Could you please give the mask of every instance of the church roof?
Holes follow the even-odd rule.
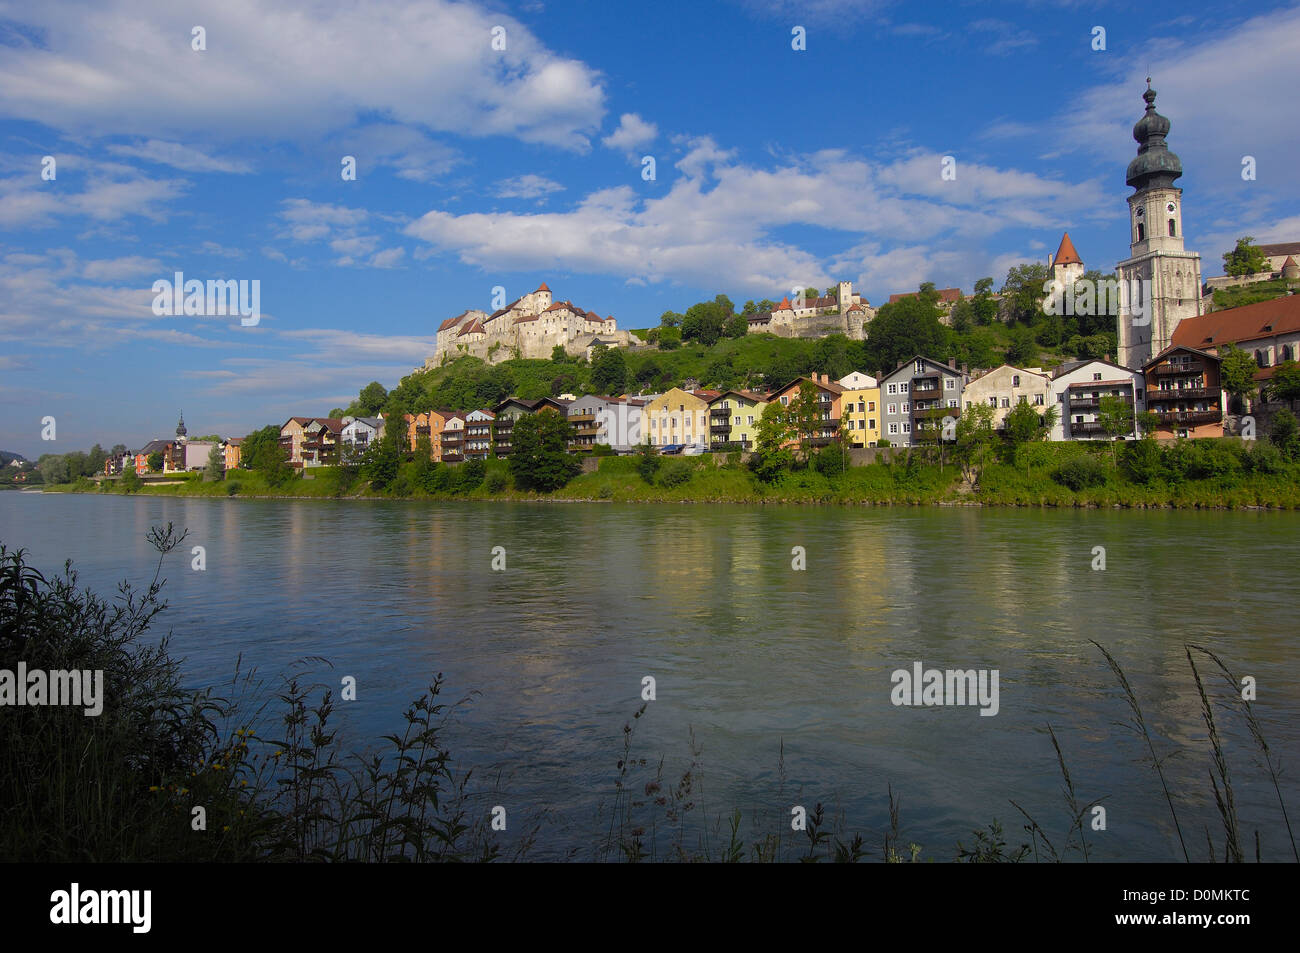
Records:
[[[1057,252],[1053,260],[1053,265],[1072,264],[1082,264],[1082,261],[1077,252],[1067,232],[1065,232]]]
[[[1300,297],[1288,295],[1271,300],[1184,319],[1178,322],[1171,339],[1174,345],[1197,348],[1220,347],[1227,343],[1245,342],[1300,331]]]

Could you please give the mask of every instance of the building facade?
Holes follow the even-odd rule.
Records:
[[[1023,402],[1030,404],[1041,415],[1051,403],[1051,376],[1039,368],[1019,368],[1004,364],[978,377],[973,378],[966,384],[961,398],[963,409],[968,409],[977,404],[988,404],[994,408],[993,427],[999,430],[1003,429],[1006,417],[1017,404]]]
[[[711,448],[720,448],[730,444],[739,446],[746,451],[754,449],[757,437],[758,424],[768,401],[765,395],[742,389],[724,391],[708,402],[709,420],[709,443]]]
[[[943,416],[960,417],[962,396],[969,375],[965,367],[957,368],[954,361],[947,364],[917,354],[881,379],[882,430],[880,440],[891,446],[911,447],[923,441],[917,439],[918,430],[939,425]]]
[[[1136,415],[1145,409],[1144,397],[1145,381],[1142,374],[1109,361],[1097,359],[1067,363],[1059,367],[1052,378],[1050,400],[1058,409],[1058,418],[1050,432],[1050,440],[1086,440],[1109,439],[1099,420],[1102,397],[1116,397],[1132,408],[1134,415],[1133,435],[1137,435]]]
[[[1147,409],[1155,413],[1160,421],[1155,432],[1158,438],[1198,437],[1223,437],[1223,411],[1224,405],[1219,358],[1208,352],[1189,347],[1173,345],[1142,365]]]

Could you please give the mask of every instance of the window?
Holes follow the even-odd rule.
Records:
[[[865,413],[865,401],[858,401],[858,413]]]
[[[735,426],[740,426],[742,421],[742,417],[738,415],[734,417],[734,422]]]
[[[902,433],[911,433],[911,426],[910,422],[904,422],[902,425]]]
[[[876,420],[873,418],[869,418],[868,423],[868,429],[875,430],[877,425],[876,424]]]
[[[1077,415],[1075,418],[1075,423],[1080,424],[1084,423],[1084,419],[1082,415]]]
[[[1020,387],[1021,380],[1019,375],[1013,375],[1013,387]]]
[[[1145,240],[1145,228],[1144,223],[1139,222],[1137,226],[1138,241],[1142,241]]]
[[[874,401],[868,401],[868,412],[875,412],[876,406]]]
[[[888,426],[888,431],[891,436],[898,434],[898,424],[894,423],[890,423]]]
[[[887,393],[890,395],[895,395],[897,392],[897,386],[894,382],[887,385]]]
[[[949,377],[944,379],[944,386],[946,390],[950,390],[955,389],[955,384],[956,382],[954,378]]]
[[[1040,393],[1035,395],[1034,404],[1037,406],[1045,406],[1045,395]]]
[[[959,408],[959,401],[955,398],[949,398],[946,405],[950,408]]]
[[[754,419],[755,419],[753,415],[749,415],[747,419],[748,425],[752,426],[754,423]]]
[[[969,410],[971,406],[971,401],[967,400],[966,402],[965,400],[965,407],[968,411]]]
[[[901,404],[901,413],[905,414],[910,412],[911,406],[909,403],[905,402]]]
[[[1170,237],[1176,237],[1176,223],[1175,219],[1171,218],[1168,221],[1168,233]]]
[[[781,396],[781,402],[783,406],[788,406],[788,396]]]
[[[1010,408],[1010,399],[1007,397],[1001,397],[1001,408]]]
[[[1295,360],[1295,353],[1293,347],[1290,345],[1284,345],[1281,351],[1282,361],[1285,362]]]
[[[987,399],[990,405],[995,408],[997,407],[997,396],[992,396]]]
[[[915,374],[919,375],[925,372],[925,365],[923,360],[918,359],[915,363]]]
[[[1092,377],[1092,381],[1098,381],[1102,379],[1102,373],[1094,373]]]
[[[909,389],[909,382],[902,382],[898,384],[899,388],[899,393],[904,394],[908,393]]]
[[[671,421],[671,425],[672,429],[676,429],[677,425],[677,418],[672,418]]]
[[[1262,350],[1256,350],[1254,353],[1256,363],[1261,368],[1269,367],[1267,352]]]
[[[887,407],[887,413],[891,415],[897,414],[897,404],[893,403],[889,403]]]

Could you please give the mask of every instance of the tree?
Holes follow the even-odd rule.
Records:
[[[1300,457],[1300,425],[1295,417],[1289,410],[1281,409],[1274,415],[1270,431],[1270,441],[1290,460],[1295,460]]]
[[[1112,462],[1116,463],[1115,441],[1133,432],[1134,428],[1134,409],[1131,403],[1115,395],[1104,395],[1100,398],[1097,419],[1103,432],[1110,438]]]
[[[156,451],[148,455],[146,462],[150,472],[160,472],[164,464],[164,454],[160,451]]]
[[[209,452],[202,478],[204,482],[218,482],[224,478],[225,467],[223,450],[219,443],[214,443]]]
[[[636,466],[638,473],[647,484],[653,485],[655,477],[662,463],[662,459],[656,450],[648,441],[638,447]]]
[[[113,446],[109,453],[110,456],[115,459],[119,458],[128,453],[128,449],[125,444],[118,443]]]
[[[599,355],[593,350],[591,377],[591,388],[597,394],[620,395],[627,389],[628,369],[623,351],[618,348],[605,348]]]
[[[361,389],[356,405],[360,416],[366,416],[373,417],[383,409],[388,397],[388,392],[378,381],[372,381]]]
[[[992,461],[997,435],[993,428],[994,408],[987,403],[976,403],[962,412],[956,423],[953,454],[961,470],[963,478],[972,489],[977,489],[984,467]]]
[[[1256,393],[1254,374],[1259,369],[1253,358],[1246,352],[1229,343],[1220,351],[1221,365],[1220,370],[1222,386],[1235,400],[1242,403]]]
[[[919,296],[911,296],[882,306],[870,326],[870,334],[865,348],[870,367],[890,370],[919,353],[938,360],[948,357],[947,330],[939,321],[940,311],[934,304]]]
[[[976,323],[980,325],[990,325],[997,316],[998,310],[998,302],[994,299],[992,291],[994,282],[992,277],[984,277],[976,281],[974,288],[975,295],[972,303],[972,307]]]
[[[658,345],[661,350],[677,350],[681,345],[682,338],[680,330],[676,327],[665,327],[660,330]]]
[[[776,400],[766,406],[761,416],[756,432],[755,451],[750,463],[751,469],[762,482],[771,482],[792,466],[795,457],[786,445],[791,438],[791,427],[788,410]]]
[[[1007,321],[1029,324],[1042,314],[1040,303],[1044,296],[1043,286],[1053,277],[1050,269],[1043,263],[1036,262],[1019,264],[1010,268],[1001,292]]]
[[[391,485],[397,477],[400,461],[400,452],[398,442],[398,434],[390,432],[387,426],[383,435],[378,439],[372,442],[363,455],[360,468],[361,474],[370,484],[373,489],[381,491]]]
[[[1254,240],[1252,236],[1244,236],[1238,239],[1234,249],[1222,255],[1226,276],[1245,276],[1271,270],[1271,263],[1259,247],[1253,244]]]
[[[1268,386],[1269,399],[1280,401],[1284,400],[1293,402],[1300,398],[1300,364],[1295,361],[1288,361],[1281,364],[1276,368]]]
[[[512,433],[509,465],[516,487],[549,492],[564,486],[581,470],[581,463],[567,451],[572,435],[572,427],[566,419],[547,407],[536,413],[524,416],[515,422]]]
[[[121,485],[124,492],[129,494],[136,492],[140,489],[143,483],[133,463],[129,463],[125,466],[121,481]]]
[[[787,426],[791,436],[799,441],[801,459],[806,462],[810,459],[812,439],[821,433],[822,427],[822,407],[819,388],[808,379],[801,383],[797,394],[790,401],[786,416]]]
[[[673,328],[680,327],[683,321],[683,316],[670,310],[665,312],[661,315],[660,322],[660,328]]]
[[[1040,414],[1027,400],[1020,400],[1010,411],[1004,419],[1003,429],[1012,449],[1012,456],[1028,443],[1046,439],[1057,419],[1057,410],[1055,406],[1049,406]],[[1029,476],[1029,453],[1024,453],[1027,479]]]
[[[955,303],[952,309],[950,317],[951,322],[950,326],[955,332],[963,334],[971,330],[975,322],[974,306],[969,300],[962,298]]]
[[[1033,365],[1038,357],[1038,348],[1033,331],[1028,328],[1014,328],[1011,333],[1011,343],[1006,352],[1006,362],[1014,366],[1021,367]]]
[[[748,322],[747,317],[743,314],[734,314],[725,322],[723,330],[726,337],[731,338],[740,338],[745,336],[748,332]]]
[[[743,316],[747,317],[757,313],[759,309],[755,302],[751,299],[746,301],[741,312]]]
[[[288,461],[287,452],[280,444],[280,428],[274,425],[269,425],[246,436],[241,447],[241,460],[244,467],[262,473],[271,487],[280,486],[292,479],[294,472]]]

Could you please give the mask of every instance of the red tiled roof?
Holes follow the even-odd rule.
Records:
[[[788,297],[783,297],[783,299],[773,311],[788,310],[793,310],[790,300]]]
[[[549,293],[551,290],[545,282],[543,282],[536,291],[539,292],[545,292]]]
[[[947,288],[945,289],[939,289],[937,293],[940,301],[947,303],[955,302],[961,298],[962,294],[959,288]],[[905,298],[916,297],[920,292],[911,292],[909,293],[891,294],[888,303],[894,303]]]
[[[462,327],[457,336],[458,337],[468,334],[477,333],[484,333],[482,325],[477,319]]]
[[[1067,232],[1064,234],[1057,252],[1053,259],[1053,265],[1070,264],[1082,264],[1082,261],[1074,247]]]
[[[1218,347],[1226,343],[1234,343],[1300,331],[1300,296],[1288,295],[1271,300],[1184,319],[1179,322],[1172,337],[1173,345],[1199,348]]]

